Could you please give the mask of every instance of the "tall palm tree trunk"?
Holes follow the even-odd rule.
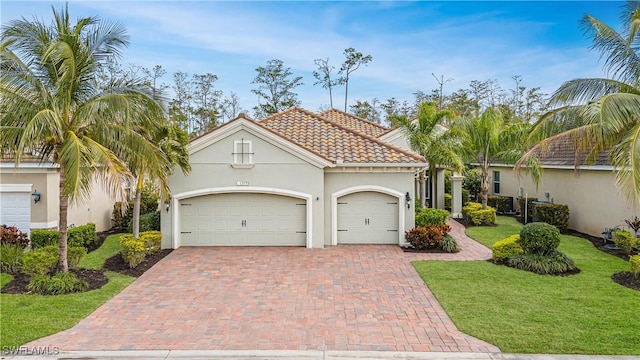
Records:
[[[425,174],[426,170],[422,169],[419,173],[419,204],[420,208],[425,208],[426,204],[425,183],[426,179],[425,178]]]
[[[58,253],[59,257],[58,266],[58,272],[68,272],[67,249],[67,216],[69,199],[64,190],[64,184],[66,179],[66,175],[63,167],[60,167],[59,196],[59,236]]]
[[[137,182],[135,195],[133,209],[132,227],[133,237],[138,239],[140,230],[139,231],[140,216],[141,194],[143,184],[144,180],[143,179],[143,175],[140,175]]]
[[[488,169],[484,167],[482,167],[481,176],[481,199],[482,209],[486,209],[487,205],[488,195]]]

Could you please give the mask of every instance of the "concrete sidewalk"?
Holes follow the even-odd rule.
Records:
[[[24,349],[22,355],[7,355],[3,354],[2,359],[10,360],[25,359],[30,360],[73,359],[92,360],[123,359],[150,360],[173,359],[192,359],[259,360],[383,360],[392,359],[415,360],[597,360],[633,360],[640,359],[640,356],[579,355],[524,354],[486,353],[436,352],[404,352],[382,351],[284,351],[258,350],[174,350],[128,351],[81,351],[61,352],[55,355],[24,355],[27,350],[34,352],[41,349]]]

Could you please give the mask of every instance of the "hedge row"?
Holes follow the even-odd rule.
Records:
[[[162,233],[158,231],[148,231],[146,232],[141,232],[139,238],[134,238],[132,234],[126,234],[121,236],[120,240],[122,247],[121,253],[124,260],[132,269],[143,261],[147,256],[155,253],[160,250],[162,237]]]
[[[86,247],[97,240],[96,228],[94,223],[88,223],[84,225],[68,229],[67,236],[67,245],[70,247]],[[32,248],[41,248],[50,245],[57,245],[58,243],[59,234],[58,230],[46,230],[39,229],[31,231],[31,242]]]

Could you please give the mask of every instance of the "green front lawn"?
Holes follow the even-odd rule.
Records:
[[[0,347],[6,347],[19,346],[36,339],[62,331],[71,327],[118,293],[135,280],[134,278],[113,272],[105,272],[110,281],[100,289],[87,292],[54,296],[34,295],[0,294]],[[108,237],[102,247],[91,253],[80,263],[83,267],[96,269],[101,267],[106,259],[119,251],[114,250],[119,244],[119,235],[113,235]],[[0,282],[3,286],[10,281],[11,276],[6,274],[0,274]]]
[[[610,279],[612,274],[628,269],[628,263],[598,250],[588,241],[577,237],[562,235],[560,249],[574,259],[582,273],[569,276],[543,276],[482,261],[459,262],[423,261],[413,263],[416,269],[461,331],[496,345],[504,352],[519,353],[620,354],[640,354],[640,293],[617,284]],[[513,218],[499,217],[498,227],[476,227],[468,229],[467,234],[488,246],[494,242],[519,231],[520,226]]]

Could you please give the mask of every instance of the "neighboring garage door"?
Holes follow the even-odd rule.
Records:
[[[386,194],[375,192],[359,192],[343,196],[337,199],[337,229],[338,243],[347,244],[398,244],[398,198]]]
[[[180,205],[180,211],[181,223],[181,246],[306,246],[306,200],[277,195],[250,193],[232,193],[202,196],[181,200]]]
[[[3,185],[0,185],[0,224],[4,224],[10,226],[15,226],[23,232],[30,233],[31,219],[30,208],[31,210],[31,184],[7,184]]]

